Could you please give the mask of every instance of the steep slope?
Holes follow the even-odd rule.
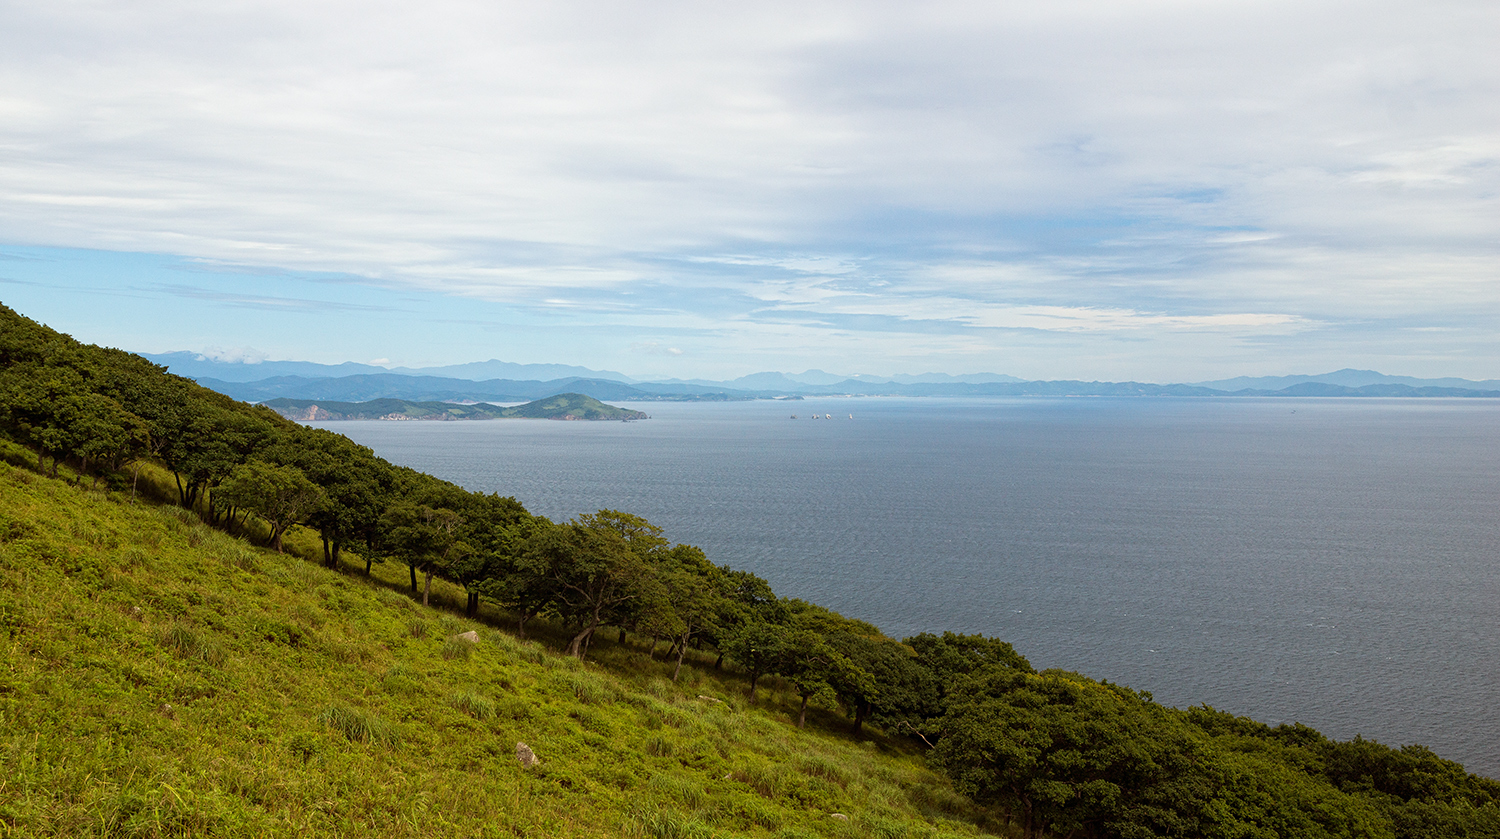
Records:
[[[744,707],[741,689],[700,668],[685,670],[681,685],[668,681],[662,664],[612,647],[597,652],[620,669],[580,663],[486,626],[422,608],[397,591],[296,558],[260,550],[203,525],[179,508],[146,506],[0,463],[0,830],[15,836],[779,836],[941,836],[974,834],[973,808],[914,758],[827,734],[795,731],[781,707]],[[530,744],[543,763],[524,771],[514,756],[518,740]],[[476,631],[476,645],[453,637]]]

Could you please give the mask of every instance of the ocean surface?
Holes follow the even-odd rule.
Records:
[[[874,623],[896,638],[924,631],[983,633],[1010,641],[1039,668],[1058,667],[1148,690],[1161,702],[1184,707],[1204,703],[1269,723],[1302,722],[1342,740],[1358,734],[1393,745],[1421,743],[1483,775],[1500,773],[1500,401],[1336,399],[817,399],[795,402],[636,404],[653,418],[638,422],[348,422],[323,424],[398,462],[477,490],[515,496],[532,511],[558,520],[608,507],[636,513],[663,527],[671,540],[698,545],[714,560],[761,574],[783,595],[804,598]]]

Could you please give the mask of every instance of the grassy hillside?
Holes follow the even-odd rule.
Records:
[[[900,747],[794,727],[780,698],[747,708],[741,683],[722,680],[702,663],[673,685],[667,665],[637,652],[601,643],[596,665],[561,656],[493,628],[423,607],[381,583],[254,547],[205,526],[180,508],[148,506],[0,462],[0,795],[0,836],[538,836],[763,837],[958,836],[980,833],[973,807]],[[524,771],[514,757],[518,740],[531,745],[543,764]],[[452,638],[472,629],[477,645]]]
[[[443,402],[422,402],[390,398],[359,402],[322,401],[279,398],[262,403],[284,417],[301,422],[320,421],[402,419],[413,420],[478,420],[497,419],[504,416],[502,407],[486,403],[462,404]]]
[[[621,408],[603,403],[592,397],[577,393],[564,393],[505,409],[505,415],[510,417],[567,420],[635,420],[648,418],[644,412]]]

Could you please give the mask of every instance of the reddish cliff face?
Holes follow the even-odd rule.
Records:
[[[323,421],[335,419],[337,416],[316,405],[311,405],[304,408],[289,408],[279,409],[278,412],[289,419],[301,422]]]

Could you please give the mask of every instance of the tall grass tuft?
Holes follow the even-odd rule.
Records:
[[[212,666],[222,665],[226,658],[224,651],[217,643],[190,627],[179,623],[172,623],[158,631],[158,642],[163,646],[171,649],[184,658],[201,661]]]
[[[351,742],[394,744],[397,740],[396,732],[390,725],[372,714],[351,707],[335,705],[325,709],[320,718],[324,724],[344,735]]]
[[[660,757],[670,757],[675,751],[675,744],[672,738],[668,736],[657,734],[646,738],[644,745],[645,751],[649,754]]]
[[[460,690],[453,693],[450,698],[450,704],[457,709],[472,716],[478,720],[486,720],[496,716],[496,703],[488,697],[476,692]]]
[[[768,799],[776,799],[783,795],[791,785],[788,770],[779,765],[752,765],[737,773],[738,779],[743,781],[760,795]]]
[[[652,788],[692,810],[700,810],[708,804],[708,797],[701,784],[681,774],[673,773],[655,773],[649,782]]]
[[[398,662],[387,670],[382,679],[383,686],[387,692],[399,695],[408,695],[418,693],[421,689],[420,680],[416,673],[406,664]]]
[[[638,808],[634,815],[641,835],[653,839],[708,839],[714,835],[713,831],[699,819],[673,810],[654,808]]]
[[[456,638],[447,638],[444,643],[441,652],[442,657],[446,660],[468,660],[473,653],[475,645],[470,642]]]
[[[546,659],[546,651],[541,645],[534,641],[526,641],[519,644],[516,651],[518,657],[527,662],[534,664],[542,664]]]
[[[842,788],[846,787],[851,779],[849,770],[835,762],[820,756],[806,756],[797,761],[796,768],[804,774],[831,782]]]

